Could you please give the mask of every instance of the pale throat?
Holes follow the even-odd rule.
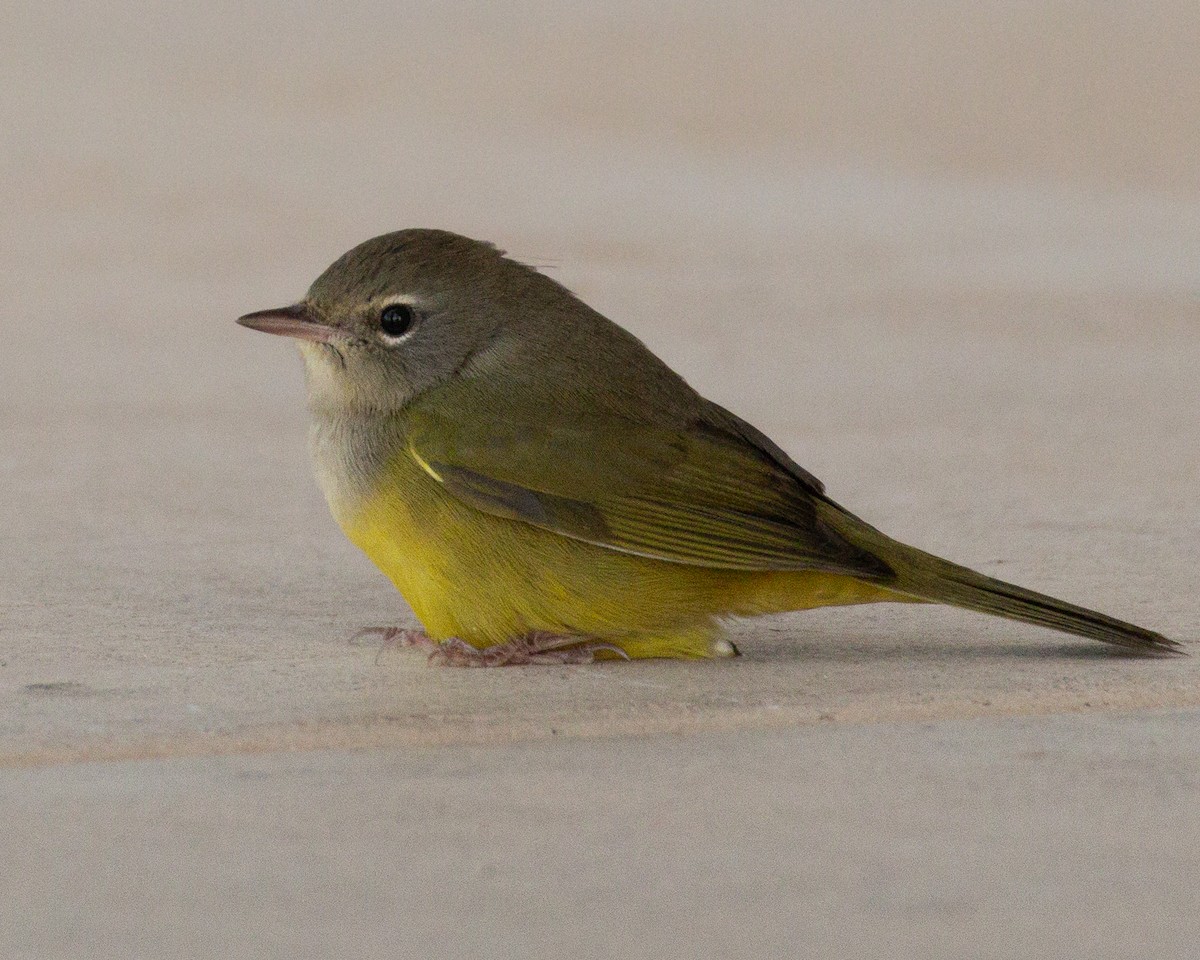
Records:
[[[381,409],[369,394],[355,383],[354,371],[348,370],[334,352],[317,344],[300,342],[299,347],[305,362],[310,422],[309,445],[317,481],[335,518],[344,526],[376,492],[387,476],[387,467],[404,451],[405,419],[401,412]],[[401,395],[394,390],[387,393],[387,400],[395,401]]]
[[[309,407],[315,416],[319,412],[333,413],[337,412],[360,413],[371,411],[397,411],[403,408],[413,396],[413,392],[395,368],[390,369],[352,348],[341,348],[340,352],[321,344],[297,341],[305,366],[305,377]]]

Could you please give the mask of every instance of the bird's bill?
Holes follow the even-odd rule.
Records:
[[[237,323],[258,331],[322,343],[329,343],[338,333],[336,328],[320,322],[304,304],[295,304],[290,306],[253,312],[238,318]]]

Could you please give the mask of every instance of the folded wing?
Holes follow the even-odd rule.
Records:
[[[873,580],[890,580],[891,569],[871,553],[852,544],[828,520],[840,510],[823,496],[821,484],[755,429],[717,406],[707,416],[681,429],[663,428],[612,417],[589,417],[585,424],[551,414],[535,424],[492,418],[485,429],[467,428],[452,417],[424,412],[410,415],[407,453],[451,495],[483,512],[527,523],[561,535],[614,550],[677,563],[732,570],[821,570]]]

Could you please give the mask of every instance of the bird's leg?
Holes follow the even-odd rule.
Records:
[[[630,659],[620,647],[611,644],[578,637],[558,635],[542,631],[534,631],[506,642],[481,649],[475,647],[458,638],[449,639],[436,646],[429,656],[429,663],[445,666],[464,667],[485,667],[527,665],[585,664],[594,662],[598,653],[606,652],[623,659]]]
[[[385,649],[416,648],[437,652],[439,644],[431,638],[424,631],[390,626],[365,627],[350,638],[350,643],[355,644],[367,637],[376,637],[381,641],[375,658],[377,664]]]

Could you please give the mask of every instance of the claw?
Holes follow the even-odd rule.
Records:
[[[595,662],[596,654],[602,651],[611,653],[623,659],[630,659],[621,648],[609,643],[591,642],[575,637],[536,632],[499,644],[479,649],[456,637],[442,642],[429,654],[429,662],[440,666],[473,667],[560,664],[587,664]]]
[[[393,648],[431,648],[436,650],[439,645],[421,630],[402,628],[391,626],[374,626],[361,629],[350,638],[349,642],[353,645],[359,645],[359,641],[367,637],[377,637],[381,641],[375,657],[375,664],[377,665],[384,651]]]
[[[351,637],[349,643],[357,645],[366,638],[377,638],[380,644],[374,661],[377,665],[385,650],[396,648],[419,648],[429,650],[428,661],[433,665],[460,667],[481,667],[559,664],[587,664],[595,662],[597,653],[605,652],[626,660],[631,659],[624,650],[614,644],[572,636],[536,631],[503,643],[479,649],[456,636],[439,643],[420,630],[386,626],[373,626],[361,629]]]

